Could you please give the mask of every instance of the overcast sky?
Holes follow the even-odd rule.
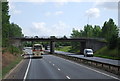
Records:
[[[73,27],[74,28],[79,30],[84,28],[84,25],[88,24],[93,25],[98,25],[102,26],[104,22],[109,20],[109,18],[115,19],[114,20],[116,25],[118,25],[118,0],[114,0],[114,2],[109,2],[109,0],[105,0],[101,2],[101,0],[100,1],[98,0],[97,1],[93,0],[88,1],[76,0],[54,0],[50,1],[44,0],[26,0],[26,2],[19,0],[17,2],[13,0],[9,0],[10,2],[9,4],[10,10],[9,14],[11,15],[10,20],[10,22],[13,22],[21,27],[24,34],[24,35],[29,36],[49,36],[53,35],[58,36],[65,36],[63,35],[69,36],[72,32]]]

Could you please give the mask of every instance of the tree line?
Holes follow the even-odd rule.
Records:
[[[19,37],[23,36],[21,27],[18,25],[14,23],[10,23],[9,18],[10,20],[9,9],[8,2],[2,2],[1,6],[2,4],[2,47],[8,47],[10,44],[10,38],[13,37]]]
[[[101,27],[97,25],[94,26],[90,25],[86,24],[88,25],[85,25],[83,30],[77,30],[73,29],[71,34],[71,38],[81,37],[85,37],[100,38],[105,38],[106,42],[108,43],[107,46],[109,49],[113,49],[117,47],[118,48],[120,49],[120,37],[118,37],[119,31],[119,30],[113,19],[110,18],[109,20],[104,22],[103,26]],[[71,44],[72,48],[70,49],[75,50],[79,50],[80,48],[80,44],[76,42],[72,42]]]

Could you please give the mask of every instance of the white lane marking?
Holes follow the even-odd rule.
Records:
[[[69,79],[71,78],[69,76],[65,76]]]
[[[27,77],[30,66],[31,62],[31,58],[29,61],[29,62],[25,75],[23,81],[25,81]]]
[[[87,68],[88,69],[96,72],[107,76],[112,78],[120,80],[120,79],[114,76],[110,75],[107,74],[93,69],[83,65],[78,64],[68,60],[65,61],[67,61],[80,66],[83,67]]]
[[[60,71],[59,67],[58,70]]]
[[[53,66],[55,65],[54,63]]]

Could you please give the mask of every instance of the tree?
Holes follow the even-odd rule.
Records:
[[[9,30],[10,37],[22,37],[22,30],[17,24],[11,23],[10,26],[10,32]]]
[[[9,45],[8,41],[9,39],[8,40],[9,36],[9,23],[10,25],[9,21],[10,15],[8,13],[9,11],[8,10],[9,6],[8,8],[8,2],[3,2],[2,5],[2,46],[4,46],[5,47]]]
[[[118,39],[117,46],[120,51],[120,36]]]
[[[113,19],[110,18],[108,22],[106,21],[103,26],[102,29],[102,37],[103,37],[108,41],[110,40],[108,39],[112,39],[110,38],[114,36],[112,35],[117,35],[118,37],[118,29],[113,20]]]
[[[108,43],[108,47],[109,49],[113,49],[116,48],[118,43],[117,44],[118,40],[118,36],[116,35],[112,35],[109,39]]]
[[[8,2],[2,2],[2,46],[4,47],[8,47],[10,43],[10,37],[19,37],[23,36],[22,31],[22,30],[17,24],[11,23],[11,25],[9,21],[10,15],[8,14],[9,10],[8,12],[9,7],[8,6]]]
[[[118,29],[113,20],[113,19],[110,18],[108,22],[106,21],[103,26],[102,29],[102,35],[108,42],[108,47],[109,49],[113,49],[116,48],[117,44],[118,33]]]
[[[75,28],[73,28],[71,36],[71,38],[77,38],[81,36],[79,31],[74,29]]]
[[[101,37],[101,31],[102,33],[100,26],[95,25],[93,29],[93,37]]]
[[[93,29],[92,25],[88,25],[88,24],[84,26],[84,34],[83,32],[84,37],[93,37]]]

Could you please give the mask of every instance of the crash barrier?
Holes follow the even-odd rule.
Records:
[[[114,65],[110,64],[97,61],[93,60],[86,59],[78,57],[70,56],[62,54],[54,53],[55,54],[51,54],[57,56],[70,60],[74,61],[78,63],[82,63],[85,64],[99,68],[104,70],[115,74],[120,75],[120,65]]]

